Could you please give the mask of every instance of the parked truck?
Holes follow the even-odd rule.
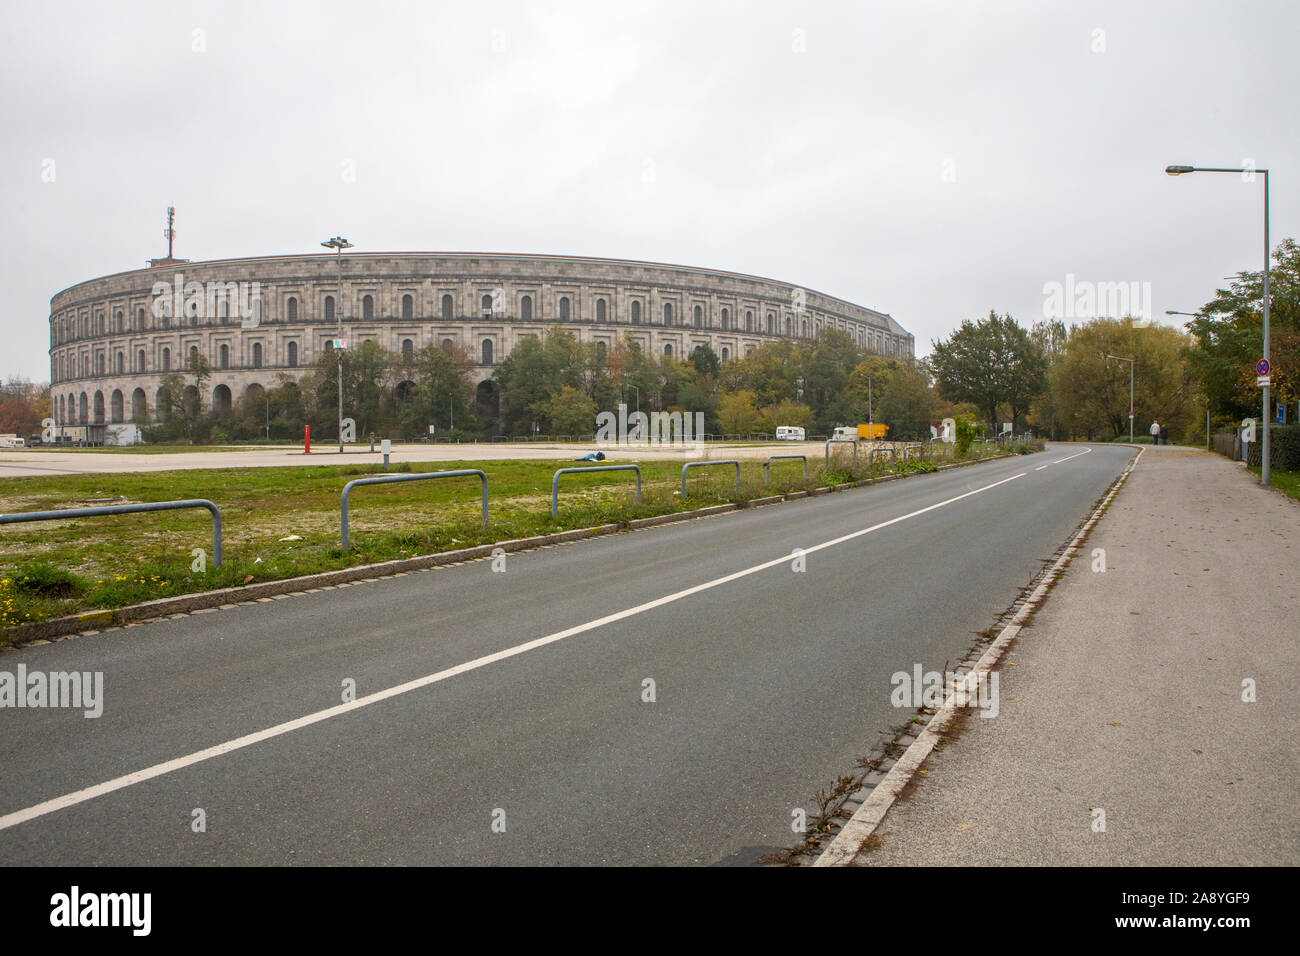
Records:
[[[834,430],[832,437],[836,440],[865,441],[882,440],[886,437],[888,430],[888,425],[872,424],[860,424],[855,426],[837,426]]]

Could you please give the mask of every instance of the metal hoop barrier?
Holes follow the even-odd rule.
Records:
[[[824,466],[829,467],[829,446],[832,444],[849,444],[853,445],[853,466],[856,468],[858,443],[856,440],[844,439],[828,439],[825,444],[825,457]]]
[[[721,460],[717,461],[709,461],[693,462],[685,464],[682,469],[681,482],[681,493],[680,497],[684,500],[686,497],[686,490],[687,470],[691,468],[725,465],[734,465],[736,470],[735,483],[736,490],[739,491],[740,487],[740,463],[736,460]]]
[[[0,515],[0,524],[6,524],[36,521],[73,519],[87,517],[196,508],[205,508],[211,512],[213,525],[213,544],[214,568],[222,565],[222,522],[219,509],[214,503],[206,499],[185,499],[175,501],[133,504],[10,514]]]
[[[807,472],[807,457],[804,455],[791,455],[773,455],[766,458],[764,466],[765,479],[764,484],[770,483],[770,463],[774,460],[801,460],[803,464],[803,473],[806,478]]]
[[[642,475],[638,465],[618,465],[572,468],[564,468],[557,470],[554,474],[552,482],[552,498],[551,513],[552,517],[558,517],[558,482],[561,475],[570,474],[632,470],[636,473],[636,501],[639,505],[642,500],[641,490],[642,482]]]
[[[356,486],[382,484],[409,481],[444,478],[477,476],[481,482],[482,519],[483,529],[487,529],[489,520],[488,483],[485,473],[481,470],[467,469],[427,473],[387,475],[358,479],[348,482],[344,487],[341,498],[341,537],[342,547],[346,550],[349,546],[349,498],[352,488]]]

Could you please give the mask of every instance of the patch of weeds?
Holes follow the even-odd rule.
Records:
[[[12,585],[15,591],[35,597],[54,598],[66,598],[83,592],[86,588],[86,582],[70,572],[43,562],[33,562],[18,566],[11,578]]]

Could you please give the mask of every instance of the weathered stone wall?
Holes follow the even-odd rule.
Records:
[[[60,423],[115,421],[119,396],[123,421],[133,417],[133,395],[154,418],[156,392],[165,371],[183,369],[187,352],[197,347],[214,369],[203,404],[239,398],[250,385],[272,386],[281,373],[298,378],[337,334],[326,300],[341,301],[342,335],[351,345],[372,339],[395,353],[432,344],[462,349],[473,358],[472,380],[482,382],[524,335],[541,335],[558,324],[585,342],[603,342],[611,349],[624,333],[653,353],[685,357],[699,344],[708,344],[722,358],[741,357],[766,339],[816,336],[824,328],[841,328],[861,344],[886,356],[913,357],[914,338],[886,314],[789,284],[752,276],[673,265],[603,259],[470,253],[366,253],[343,255],[340,298],[338,260],[331,254],[171,263],[85,281],[51,298],[50,349],[55,416]]]

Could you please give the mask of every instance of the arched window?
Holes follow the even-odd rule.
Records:
[[[602,364],[605,362],[607,354],[607,347],[605,342],[601,341],[596,343],[596,351],[597,361]]]
[[[135,371],[140,372],[146,371],[145,362],[145,352],[143,349],[139,349],[136,356],[137,360]]]
[[[639,300],[633,300],[631,304],[631,323],[635,325],[641,324],[641,304]]]
[[[324,317],[326,321],[335,321],[336,315],[336,309],[334,297],[327,295],[324,300]]]
[[[785,318],[785,335],[790,337],[793,333],[792,326],[792,319],[788,314]]]
[[[442,342],[441,346],[444,352],[449,355],[453,353],[454,347],[454,342],[449,338],[445,338]]]
[[[568,321],[570,318],[570,305],[568,297],[561,297],[559,300],[559,321]]]
[[[596,304],[596,322],[603,323],[607,321],[607,310],[606,301],[602,298],[598,298]]]
[[[105,319],[103,313],[97,315],[98,330],[98,334],[102,336],[105,332]]]
[[[449,294],[443,294],[441,301],[441,314],[442,320],[448,322],[452,321],[454,308],[453,297]]]
[[[484,319],[490,319],[494,315],[493,308],[493,300],[491,294],[484,294],[481,298],[481,311]]]
[[[522,321],[530,321],[532,318],[532,301],[531,296],[527,295],[522,297],[520,305],[520,316]]]
[[[113,423],[122,423],[124,416],[124,396],[121,390],[114,389],[110,397],[110,421]]]
[[[672,320],[673,312],[671,303],[665,303],[663,309],[663,324],[666,326],[672,326]],[[671,354],[671,352],[667,352],[664,354]]]
[[[261,368],[263,363],[262,344],[260,343],[253,343],[252,350],[252,368]]]
[[[96,354],[95,363],[96,374],[101,375],[105,374],[105,360],[103,352]]]
[[[663,354],[666,356],[673,356],[673,349],[672,344],[664,344]]]
[[[491,339],[484,338],[481,344],[481,365],[493,365],[493,344]]]
[[[801,327],[801,334],[804,338],[808,336],[808,324],[807,320],[802,320]]]
[[[409,294],[404,294],[402,300],[402,319],[409,319],[413,318],[414,308],[414,303],[413,296]]]
[[[124,320],[122,311],[119,310],[115,312],[114,321],[114,331],[120,333],[125,331]]]
[[[702,310],[701,306],[697,305],[694,307],[693,314],[694,324],[697,329],[703,327],[703,323]]]
[[[170,371],[171,365],[171,352],[169,348],[164,347],[162,353],[162,365],[163,371]]]
[[[222,344],[219,349],[219,368],[226,369],[229,367],[229,348],[227,344]]]
[[[142,330],[145,328],[145,310],[142,308],[138,308],[136,316],[136,330]]]
[[[286,306],[286,313],[287,321],[292,323],[297,321],[298,317],[298,305],[296,297],[292,296],[288,298]]]
[[[115,359],[116,373],[120,375],[125,373],[125,360],[123,351],[117,351]]]
[[[374,300],[372,295],[366,294],[362,300],[362,318],[365,320],[372,320],[374,317]]]
[[[291,341],[287,343],[287,365],[290,367],[297,367],[298,363],[298,347],[296,342]]]
[[[728,361],[730,356],[729,350],[726,346],[721,349],[721,360],[724,362]]]
[[[723,308],[721,311],[721,328],[728,331],[730,324],[729,309]]]
[[[401,347],[401,352],[403,360],[408,362],[412,360],[414,351],[412,339],[407,338],[402,340]]]
[[[223,294],[218,297],[216,304],[216,311],[219,324],[226,325],[229,323],[229,307],[227,299]]]
[[[767,334],[775,334],[776,332],[775,318],[774,314],[770,313],[767,316]]]

